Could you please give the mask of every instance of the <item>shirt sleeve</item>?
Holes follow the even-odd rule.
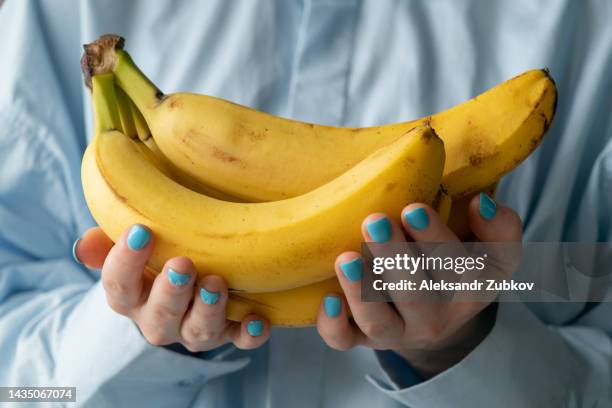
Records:
[[[117,395],[127,395],[154,383],[161,401],[185,405],[190,397],[188,392],[172,393],[173,387],[194,388],[218,376],[233,372],[248,364],[248,359],[225,361],[213,358],[205,361],[162,348],[150,346],[130,320],[115,313],[107,307],[103,290],[97,279],[73,262],[70,255],[71,232],[63,217],[66,211],[61,209],[67,196],[62,167],[44,142],[54,137],[47,129],[25,114],[5,112],[0,115],[0,170],[2,185],[0,192],[0,327],[0,367],[0,385],[76,386],[80,402],[94,397],[97,401]]]
[[[70,92],[58,80],[64,64],[78,64],[78,59],[66,61],[54,60],[52,47],[48,43],[54,35],[47,36],[42,2],[9,0],[0,11],[0,124],[0,386],[76,386],[79,405],[120,406],[119,398],[137,397],[145,392],[161,406],[186,406],[202,384],[214,378],[240,369],[250,362],[247,358],[229,361],[223,354],[200,359],[148,344],[132,321],[113,312],[107,305],[97,274],[76,264],[71,257],[72,242],[83,230],[87,212],[80,186],[80,162],[85,136],[77,130],[81,125],[74,122],[75,115],[68,102]],[[62,9],[67,2],[52,2]]]
[[[601,303],[569,328],[544,325],[523,303],[512,303],[500,303],[495,326],[487,338],[460,363],[426,381],[414,381],[414,385],[402,388],[395,382],[371,376],[367,377],[377,389],[409,407],[449,406],[462,407],[486,406],[509,407],[607,406],[612,404],[612,358],[611,323],[612,304]]]
[[[396,358],[379,354],[378,358],[385,378],[367,377],[378,390],[409,407],[450,406],[459,407],[492,406],[503,407],[612,406],[612,303],[586,303],[583,312],[569,321],[546,324],[546,309],[563,308],[564,304],[527,305],[519,302],[499,302],[495,326],[485,340],[459,363],[427,381],[420,379],[406,362],[397,364]],[[612,141],[610,141],[593,165],[583,197],[577,207],[574,219],[579,221],[569,225],[572,235],[586,241],[611,241],[610,212],[612,208]],[[608,288],[606,299],[612,297],[612,289]],[[608,260],[599,265],[610,265]]]

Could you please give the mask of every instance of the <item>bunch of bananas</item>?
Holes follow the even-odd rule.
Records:
[[[498,180],[528,156],[540,143],[554,116],[557,95],[555,85],[546,70],[531,70],[445,112],[408,122],[365,128],[343,128],[311,124],[277,117],[213,97],[187,93],[163,94],[138,68],[123,47],[123,38],[109,34],[86,46],[82,61],[85,81],[92,91],[95,121],[95,136],[85,153],[82,165],[82,180],[86,201],[95,219],[108,236],[115,240],[127,227],[135,223],[147,225],[156,236],[156,246],[147,268],[157,274],[167,259],[178,255],[190,256],[199,272],[223,276],[231,289],[227,317],[238,322],[247,313],[257,313],[276,325],[297,326],[313,324],[323,295],[340,290],[333,271],[335,257],[345,250],[359,250],[361,238],[360,225],[365,216],[378,211],[395,217],[408,202],[422,202],[434,206],[461,237],[467,233],[465,197],[477,191],[493,191]]]

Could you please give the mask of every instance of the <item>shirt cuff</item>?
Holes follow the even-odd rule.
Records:
[[[407,360],[390,350],[375,350],[375,354],[386,381],[385,388],[396,390],[411,387],[424,381],[422,377],[415,371]],[[377,381],[372,379],[369,381]]]
[[[150,398],[159,397],[158,401],[166,401],[169,395],[180,395],[186,401],[171,401],[175,404],[186,406],[190,399],[189,387],[195,393],[200,386],[214,378],[240,370],[250,362],[250,358],[243,358],[232,361],[220,361],[230,350],[207,360],[180,354],[162,347],[151,346],[143,337],[138,329],[131,320],[112,311],[107,305],[103,288],[99,281],[82,299],[67,319],[64,334],[56,359],[56,377],[61,378],[64,383],[78,388],[80,401],[86,401],[93,397],[96,403],[113,404],[116,396],[126,397],[131,394],[146,392]],[[173,392],[176,387],[183,389],[181,393]],[[151,388],[151,384],[157,385]]]
[[[548,407],[563,406],[571,383],[571,374],[574,367],[578,369],[580,365],[572,351],[559,333],[540,322],[523,303],[517,302],[499,303],[495,325],[484,341],[459,363],[429,380],[420,382],[407,371],[405,384],[398,384],[397,373],[381,364],[387,378],[383,379],[370,375],[366,377],[377,389],[399,402],[414,407],[447,406],[461,407],[490,406],[504,407],[529,406]]]

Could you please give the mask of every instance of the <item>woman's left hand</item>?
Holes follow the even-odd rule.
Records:
[[[344,252],[336,259],[335,269],[345,296],[330,294],[324,298],[318,315],[317,328],[324,341],[332,348],[346,350],[356,346],[364,346],[379,350],[391,350],[406,359],[423,378],[429,378],[458,363],[485,338],[493,326],[495,319],[495,307],[484,302],[451,303],[447,302],[397,302],[393,304],[381,302],[361,302],[361,290],[362,264],[360,254],[356,252]],[[363,221],[362,230],[365,242],[405,242],[407,236],[418,242],[459,242],[457,236],[449,229],[432,208],[422,204],[411,204],[402,211],[402,226],[397,225],[384,214],[372,214]],[[469,207],[469,222],[471,230],[480,241],[491,242],[519,242],[522,236],[522,224],[519,216],[511,209],[497,204],[487,196],[477,195],[471,201]],[[347,315],[347,306],[351,310],[353,318],[352,322]]]

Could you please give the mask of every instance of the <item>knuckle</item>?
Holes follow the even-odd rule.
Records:
[[[249,343],[248,341],[235,341],[234,344],[235,347],[241,350],[248,350],[253,348]]]
[[[340,342],[338,343],[328,343],[329,346],[333,349],[340,351],[347,351],[351,349],[352,347],[353,346],[349,343],[345,342]]]
[[[106,278],[102,280],[103,286],[108,295],[115,298],[127,298],[130,293],[129,287],[123,283],[115,279]]]
[[[319,328],[319,333],[324,341],[330,348],[341,351],[346,351],[352,348],[352,343],[348,340],[346,336],[341,333],[337,332],[332,332]]]
[[[185,336],[184,336],[186,340],[193,343],[200,342],[209,342],[218,338],[220,333],[214,329],[206,327],[191,326],[186,329]]]
[[[435,344],[443,335],[445,331],[444,325],[435,322],[424,326],[420,329],[418,334],[415,336],[414,340],[418,343],[421,348],[427,349],[431,344]]]
[[[180,319],[184,313],[180,310],[176,310],[164,304],[156,304],[151,310],[153,321],[166,321]]]
[[[188,351],[192,353],[196,353],[202,351],[204,351],[205,350],[194,343],[188,342],[184,342],[183,345]]]
[[[388,326],[385,322],[373,321],[364,324],[360,326],[361,330],[367,337],[374,338],[379,338],[385,335],[389,330]]]
[[[143,332],[143,336],[150,345],[157,346],[161,346],[171,343],[170,339],[163,333],[159,331],[155,330],[148,330]]]
[[[107,303],[112,310],[119,314],[126,316],[128,315],[131,309],[126,305],[117,301],[110,297],[107,297]]]

